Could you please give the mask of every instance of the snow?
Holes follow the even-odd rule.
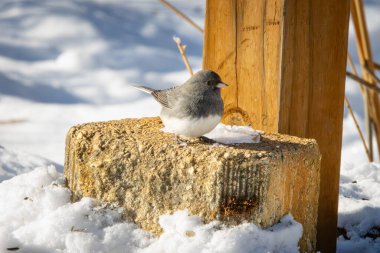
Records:
[[[380,164],[373,163],[371,164],[366,164],[356,167],[345,167],[342,172],[340,185],[339,208],[339,214],[338,227],[345,229],[350,240],[345,240],[342,234],[338,239],[338,251],[343,252],[380,252],[380,168]],[[374,240],[367,234],[372,230],[374,234],[379,236]]]
[[[221,115],[211,115],[206,117],[194,118],[186,117],[188,118],[180,118],[170,117],[170,115],[161,114],[161,119],[165,127],[161,129],[161,131],[181,135],[192,138],[200,137],[206,133],[210,132],[221,120]]]
[[[61,172],[63,168],[59,165],[53,162],[38,156],[28,154],[28,153],[17,151],[13,151],[6,149],[2,146],[0,146],[0,183],[5,180],[11,178],[20,174],[28,172],[34,170],[36,167],[52,165],[52,164],[58,167]]]
[[[208,138],[213,140],[217,143],[214,144],[231,144],[254,143],[259,143],[261,137],[262,131],[256,130],[248,126],[237,126],[225,125],[221,123],[217,124],[220,120],[220,117],[210,116],[211,117],[203,118],[198,120],[190,119],[163,118],[163,121],[166,126],[161,129],[162,132],[178,134],[179,132],[188,137],[195,136],[197,137],[203,135]],[[216,127],[212,130],[206,134],[202,134],[205,132],[211,127],[215,126],[217,123]],[[195,127],[199,125],[203,125],[203,128]],[[188,132],[185,134],[183,133]]]
[[[207,137],[217,142],[217,143],[226,144],[252,143],[256,143],[260,142],[260,135],[262,131],[255,130],[248,126],[237,126],[225,125],[220,123],[209,133],[205,135]]]
[[[164,231],[160,237],[156,237],[140,229],[132,223],[123,222],[121,218],[122,208],[103,205],[90,198],[83,198],[78,202],[70,203],[70,192],[64,185],[63,175],[52,166],[44,166],[4,181],[0,185],[0,239],[0,252],[6,252],[7,248],[19,248],[18,252],[150,252],[154,253],[164,252],[168,253],[175,252],[193,253],[203,252],[207,253],[218,252],[252,252],[252,248],[257,252],[298,252],[298,241],[302,235],[302,226],[289,215],[283,217],[279,223],[265,230],[260,229],[253,224],[246,223],[233,227],[224,227],[218,222],[204,224],[199,217],[189,215],[187,210],[181,210],[174,213],[161,216],[159,222]]]
[[[0,253],[7,247],[21,247],[17,252],[127,252],[236,252],[293,252],[297,252],[296,245],[301,233],[301,226],[289,216],[284,217],[283,222],[270,229],[262,230],[251,224],[219,229],[217,224],[202,224],[197,217],[188,216],[185,210],[161,218],[160,222],[165,231],[161,237],[155,237],[138,229],[134,224],[120,221],[120,209],[102,205],[90,199],[83,199],[76,203],[69,203],[70,193],[63,185],[62,167],[64,156],[65,135],[71,126],[85,122],[158,115],[160,110],[153,98],[132,88],[130,84],[139,84],[159,89],[171,87],[183,83],[189,76],[172,36],[177,35],[187,47],[186,52],[194,71],[200,70],[202,63],[202,34],[154,0],[134,1],[112,0],[71,0],[61,1],[39,0],[5,0],[0,2],[0,154]],[[339,227],[345,229],[346,233],[338,238],[338,252],[380,252],[380,239],[375,236],[380,230],[380,181],[379,163],[369,163],[351,117],[345,111],[339,205]],[[207,136],[221,143],[248,142],[259,135],[248,129],[220,125]],[[380,38],[380,2],[373,0],[365,0],[365,8],[371,39]],[[178,0],[172,3],[188,15],[199,25],[203,25],[205,1]],[[357,84],[348,78],[346,85],[346,94],[353,107],[361,128],[365,129],[362,99]],[[352,26],[349,35],[349,48],[358,69],[359,63]],[[380,44],[373,40],[372,49],[375,58],[379,63]],[[192,237],[186,236],[186,230],[196,233]]]
[[[268,252],[298,252],[298,241],[302,235],[302,226],[298,223],[294,221],[291,215],[284,216],[279,223],[263,231],[253,224],[245,223],[236,227],[217,229],[218,223],[216,222],[204,225],[199,217],[193,216],[188,216],[187,211],[179,211],[171,215],[162,215],[160,218],[160,224],[165,232],[154,244],[149,246],[150,252],[206,252],[232,252]],[[168,241],[172,242],[169,245]]]

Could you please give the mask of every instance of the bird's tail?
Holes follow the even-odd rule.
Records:
[[[143,86],[134,86],[133,84],[133,87],[144,92],[149,93],[147,94],[151,94],[156,90]]]

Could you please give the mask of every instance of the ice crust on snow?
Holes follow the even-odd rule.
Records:
[[[253,224],[247,223],[237,226],[228,228],[220,226],[218,222],[203,224],[200,217],[189,216],[187,210],[178,211],[171,215],[161,215],[159,222],[165,232],[158,238],[136,227],[133,223],[123,222],[121,218],[121,209],[102,206],[89,198],[85,198],[75,203],[70,203],[70,191],[63,186],[63,175],[52,166],[40,167],[32,171],[4,181],[0,184],[0,214],[0,252],[5,252],[6,248],[17,247],[21,249],[16,252],[151,252],[157,253],[161,252],[172,253],[179,252],[183,253],[216,252],[237,252],[241,253],[250,252],[278,252],[289,253],[298,252],[298,241],[302,235],[302,226],[289,215],[282,218],[280,223],[264,231]]]

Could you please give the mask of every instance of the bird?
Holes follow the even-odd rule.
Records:
[[[203,135],[213,130],[220,122],[222,118],[224,109],[224,104],[221,95],[221,88],[229,86],[222,81],[220,77],[216,72],[209,70],[200,70],[184,83],[181,85],[161,90],[157,90],[144,86],[133,86],[136,88],[153,96],[159,103],[161,107],[160,117],[164,125],[165,131],[173,133],[177,136],[188,138],[204,138]]]

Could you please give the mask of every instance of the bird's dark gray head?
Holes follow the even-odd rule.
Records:
[[[189,79],[188,83],[194,87],[195,88],[196,86],[196,89],[205,91],[206,90],[212,90],[218,92],[220,92],[220,88],[224,87],[228,86],[227,85],[223,83],[219,75],[213,71],[209,70],[201,70],[196,73]]]

